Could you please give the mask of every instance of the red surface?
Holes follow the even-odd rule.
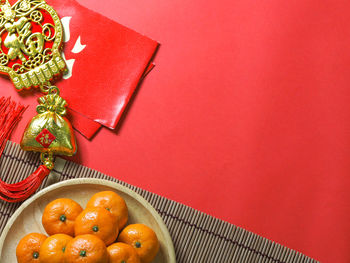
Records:
[[[350,226],[350,102],[350,2],[345,0],[333,1],[300,0],[292,1],[261,0],[184,1],[143,0],[127,1],[103,0],[80,0],[82,4],[104,14],[120,23],[159,41],[162,45],[155,59],[156,67],[146,78],[115,133],[103,128],[91,143],[78,134],[79,152],[76,161],[133,184],[196,208],[298,250],[323,262],[350,262]],[[12,95],[15,100],[20,99],[8,81],[1,80],[2,93]],[[32,105],[25,115],[27,121],[34,112],[34,99],[27,97],[22,100]],[[18,142],[26,121],[22,121],[12,139]]]

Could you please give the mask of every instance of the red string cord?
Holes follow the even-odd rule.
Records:
[[[12,184],[8,184],[0,179],[0,199],[11,203],[24,201],[30,196],[38,189],[44,179],[51,171],[45,166],[41,165],[36,171],[24,180],[20,182]],[[5,149],[6,143],[10,136],[13,130],[20,120],[23,114],[27,107],[17,103],[13,102],[10,98],[6,98],[2,97],[0,100],[0,157]]]

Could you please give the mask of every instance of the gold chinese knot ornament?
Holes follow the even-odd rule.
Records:
[[[0,51],[0,71],[4,74],[9,75],[16,89],[21,90],[24,88],[28,89],[32,87],[40,87],[45,85],[52,80],[54,76],[60,75],[66,68],[65,63],[61,55],[63,32],[62,25],[58,16],[54,9],[48,5],[42,0],[22,0],[11,6],[7,0],[1,2],[0,23],[1,48]]]
[[[30,121],[24,133],[21,143],[22,150],[40,152],[43,165],[24,181],[13,185],[0,183],[0,198],[10,202],[22,201],[35,192],[41,182],[50,172],[54,165],[54,155],[64,155],[71,156],[75,154],[77,148],[72,126],[66,117],[67,103],[60,95],[60,91],[56,86],[52,86],[51,82],[61,76],[66,69],[66,64],[61,54],[62,50],[63,30],[62,25],[56,11],[43,0],[19,0],[12,7],[8,0],[0,0],[0,73],[8,75],[18,91],[32,88],[39,88],[45,95],[38,99],[37,115]]]

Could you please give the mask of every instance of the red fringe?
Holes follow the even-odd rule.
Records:
[[[44,179],[51,171],[45,166],[41,165],[35,172],[24,180],[20,182],[14,184],[10,184],[3,182],[0,178],[0,199],[11,203],[24,201],[36,191],[39,187]],[[0,100],[0,157],[5,149],[6,143],[10,136],[13,130],[20,120],[23,114],[27,107],[17,103],[13,102],[10,98],[6,98],[2,97]]]
[[[7,184],[0,180],[0,199],[11,203],[20,202],[25,200],[33,194],[39,187],[46,176],[49,175],[50,171],[45,165],[41,165],[36,171],[24,180],[18,183],[14,184]]]
[[[0,156],[1,156],[5,147],[6,143],[10,136],[13,130],[18,123],[22,116],[24,112],[28,107],[22,106],[24,105],[18,104],[18,105],[9,98],[2,97],[1,99],[0,97]]]

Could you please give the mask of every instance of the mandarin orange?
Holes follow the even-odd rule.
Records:
[[[74,237],[74,223],[76,218],[83,210],[81,206],[76,202],[70,199],[66,198],[61,198],[53,201],[48,204],[45,208],[42,217],[42,223],[46,231],[49,235],[60,234],[66,234]]]
[[[69,242],[66,247],[65,254],[64,252],[65,263],[108,263],[108,256],[107,249],[103,241],[97,237],[93,235],[88,234],[86,235],[81,235],[76,237]]]
[[[76,219],[75,224],[75,236],[86,234],[90,234],[94,235],[98,237],[108,245],[115,241],[119,233],[117,220],[110,212],[103,208],[95,207],[91,207],[93,208],[88,208],[83,211]]]
[[[44,235],[39,233],[30,233],[22,238],[19,242],[16,248],[16,252],[17,262],[20,263],[39,263],[40,261],[40,248],[46,239],[48,237]]]
[[[64,255],[67,244],[73,239],[71,236],[64,234],[56,234],[47,238],[42,245],[40,249],[40,263],[60,263],[64,262]]]
[[[158,252],[159,248],[159,242],[157,237],[155,233],[152,229],[147,226],[143,224],[132,224],[125,227],[121,232],[118,238],[118,242],[122,242],[130,245],[134,247],[141,260],[141,263],[150,263],[155,257]]]
[[[87,204],[87,208],[92,207],[102,207],[106,209],[112,213],[113,215],[117,217],[119,230],[120,230],[126,225],[128,218],[128,209],[124,199],[116,193],[112,191],[105,191],[94,194]]]
[[[121,262],[128,263],[139,263],[141,262],[139,257],[136,251],[133,247],[129,245],[124,243],[119,242],[111,245],[107,248],[107,249],[109,256],[109,263],[123,263]]]

